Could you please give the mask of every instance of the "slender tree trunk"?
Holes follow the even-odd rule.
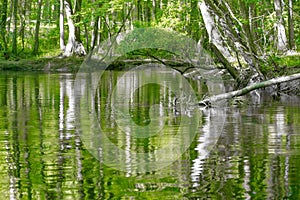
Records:
[[[257,31],[259,28],[257,17],[257,8],[255,4],[256,3],[251,3],[250,6],[249,16],[250,24],[250,32],[252,33],[253,39],[252,37],[254,46],[256,46],[256,52],[261,55],[263,52],[262,48],[261,47],[260,43],[256,42],[261,40],[257,39],[259,38]],[[262,29],[264,28],[262,27],[261,27]]]
[[[105,19],[104,23],[105,22],[106,23],[107,31],[108,31],[107,34],[107,38],[110,40],[111,37],[113,33],[112,34],[112,29],[110,19],[108,14],[106,14]]]
[[[11,0],[10,2],[9,11],[10,9],[9,16],[7,22],[7,33],[10,33],[11,29],[11,25],[13,16],[14,2],[15,1]]]
[[[95,13],[95,9],[93,7],[92,14],[93,12],[91,23],[91,27],[93,27],[93,31],[91,35],[91,42],[90,46],[93,51],[94,48],[97,44],[98,31],[99,26],[98,24],[100,19],[99,15]],[[95,1],[91,1],[94,3],[95,3]]]
[[[251,29],[252,24],[251,23],[251,16],[252,12],[251,10],[251,6],[246,3],[247,2],[241,1],[240,2],[241,8],[241,12],[244,18],[243,28],[244,28],[246,34],[247,42],[249,47],[250,53],[254,52],[256,55],[256,48],[253,41],[253,34],[254,34],[252,30]]]
[[[91,48],[94,49],[97,44],[98,35],[98,31],[99,25],[98,25],[100,18],[101,17],[98,16],[94,17],[94,18],[92,22],[93,31],[91,41]]]
[[[38,54],[39,46],[39,32],[40,26],[41,16],[42,0],[38,0],[38,5],[37,16],[36,20],[35,35],[34,45],[33,54],[36,55]]]
[[[60,7],[59,20],[60,36],[60,48],[63,53],[65,50],[64,35],[64,0],[60,0]]]
[[[288,49],[288,45],[285,28],[284,24],[284,20],[282,15],[283,13],[283,7],[282,3],[284,3],[280,0],[274,0],[274,6],[276,14],[277,19],[276,23],[277,35],[277,41],[276,39],[277,45],[277,50],[280,52],[286,52]]]
[[[16,56],[17,54],[17,18],[18,8],[17,10],[18,6],[18,0],[13,0],[13,20],[14,18],[13,24],[14,28],[13,26],[13,33],[12,48],[12,54]]]
[[[293,4],[292,0],[289,0],[288,13],[288,20],[289,36],[289,47],[291,50],[295,50],[296,49],[295,45],[294,34],[294,28],[293,11]]]
[[[65,50],[64,55],[68,57],[71,56],[74,50],[75,42],[75,27],[72,17],[71,19],[72,13],[72,9],[70,0],[65,0],[65,9],[67,20],[68,25],[69,29],[68,42],[65,48]]]
[[[137,0],[137,20],[141,21],[141,5],[140,0]]]
[[[21,0],[21,1],[19,0],[19,4],[20,4],[22,5],[17,7],[19,7],[20,24],[20,28],[19,31],[21,39],[22,48],[21,52],[22,51],[25,49],[25,33],[26,21],[25,16],[26,18],[26,12],[27,4],[26,0]]]
[[[75,18],[75,23],[79,23],[81,20],[80,14],[77,15],[77,13],[80,13],[81,9],[82,0],[76,0],[75,3],[75,9],[73,14],[77,16]],[[81,42],[80,26],[75,26],[75,37],[77,42],[81,43],[82,41]]]
[[[7,60],[8,58],[8,52],[7,54],[8,47],[6,37],[6,28],[7,14],[7,10],[8,2],[7,0],[3,0],[1,11],[1,15],[0,30],[1,38],[4,45],[4,56]]]
[[[89,52],[89,47],[90,49],[89,42],[89,36],[87,26],[88,25],[84,24],[85,34],[86,48],[87,52]]]
[[[151,15],[152,13],[152,21],[156,21],[156,0],[152,0],[152,10]]]
[[[25,27],[28,27],[26,28],[30,27],[31,19],[31,14],[32,4],[32,0],[26,0],[26,9],[24,11],[25,23]],[[26,29],[25,30],[26,32]]]
[[[100,45],[101,39],[101,32],[99,31],[101,28],[101,18],[99,17],[97,25],[98,27],[96,34],[97,32],[96,45]]]

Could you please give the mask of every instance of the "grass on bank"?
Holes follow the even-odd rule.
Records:
[[[84,60],[84,58],[80,57],[59,58],[55,57],[48,57],[40,58],[42,57],[38,57],[36,58],[32,58],[16,60],[0,60],[0,70],[21,71],[44,71],[49,72],[53,71],[64,72],[76,72],[79,68],[81,64]]]
[[[83,62],[85,58],[83,57],[77,57],[75,56],[67,58],[61,58],[58,56],[62,52],[56,48],[51,48],[52,46],[50,44],[49,49],[43,48],[40,55],[36,56],[32,55],[31,52],[21,51],[17,57],[12,56],[7,60],[3,57],[0,56],[0,70],[21,71],[35,71],[58,72],[77,72],[80,66]],[[273,77],[287,75],[300,72],[300,53],[295,53],[294,55],[278,56],[270,56],[270,60],[266,66],[262,66],[262,72],[269,77]],[[162,59],[167,58],[170,60],[174,59],[174,55],[164,51],[151,50],[147,50],[143,49],[138,51],[133,52],[120,57],[117,59],[110,69],[126,70],[125,66],[119,64],[117,63],[122,63],[122,60],[142,60],[149,57],[151,54],[150,58],[158,58]]]
[[[74,56],[66,58],[59,58],[60,50],[58,49],[53,49],[50,51],[44,52],[37,56],[32,55],[28,52],[23,52],[16,56],[11,56],[7,61],[4,57],[0,57],[0,70],[19,71],[42,71],[51,72],[55,71],[62,72],[76,72],[84,60],[84,57],[76,57]]]

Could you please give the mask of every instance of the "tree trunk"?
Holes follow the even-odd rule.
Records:
[[[199,5],[202,16],[210,41],[210,46],[218,61],[222,63],[229,73],[236,81],[236,90],[266,79],[260,71],[260,67],[263,62],[256,53],[257,53],[253,45],[253,40],[251,37],[250,29],[249,25],[244,25],[242,21],[234,14],[233,10],[227,2],[228,1],[222,1],[217,5],[213,0],[205,0],[198,4]],[[255,101],[259,99],[259,94],[256,92],[251,94],[252,99]],[[249,21],[248,9],[245,18]],[[249,8],[244,7],[244,10]]]
[[[137,0],[137,20],[140,21],[141,21],[141,7],[140,0]]]
[[[277,44],[277,48],[278,52],[284,53],[285,52],[288,50],[288,45],[285,28],[284,24],[284,20],[282,15],[283,13],[283,2],[280,1],[282,0],[274,0],[274,6],[276,14],[277,20],[275,26],[277,30],[277,41],[276,39]]]
[[[290,50],[294,50],[296,49],[295,47],[294,32],[294,28],[293,11],[293,5],[292,0],[289,0],[288,13],[288,20],[289,36],[289,46]]]
[[[89,36],[87,26],[85,22],[84,26],[85,34],[86,48],[86,49],[88,53],[90,48],[89,43]]]
[[[76,34],[78,36],[80,36],[80,33],[76,32],[76,28],[72,18],[73,13],[72,8],[72,6],[70,0],[65,0],[65,9],[67,20],[68,25],[69,29],[68,42],[65,48],[64,54],[63,55],[67,57],[68,57],[74,54],[77,55],[81,56],[86,55],[85,49],[80,40],[80,38],[76,38]]]
[[[151,13],[152,17],[152,21],[155,22],[156,20],[156,0],[152,0],[152,12]]]
[[[92,13],[91,27],[93,27],[93,30],[91,36],[91,42],[90,46],[92,50],[94,49],[97,44],[98,37],[97,39],[98,35],[99,37],[98,33],[99,29],[99,24],[98,24],[100,19],[99,14],[96,14],[95,12],[95,8],[93,8]],[[95,1],[91,1],[94,3],[95,3]],[[99,7],[101,6],[100,4]]]
[[[33,54],[36,55],[38,54],[39,46],[39,32],[40,26],[41,16],[42,0],[38,0],[38,5],[37,16],[36,20],[35,35]]]
[[[239,90],[234,91],[222,94],[221,94],[206,98],[200,102],[199,101],[199,105],[203,105],[207,106],[211,105],[211,103],[217,102],[223,100],[229,99],[235,97],[244,95],[248,93],[257,89],[263,88],[274,85],[278,84],[295,80],[300,79],[300,73],[296,74],[294,74],[289,76],[285,76],[276,78],[261,82],[248,86]]]
[[[238,79],[238,74],[237,70],[233,67],[232,68],[231,63],[237,63],[237,61],[231,54],[229,50],[224,43],[224,40],[222,39],[220,31],[218,29],[213,16],[210,12],[210,10],[208,6],[205,1],[202,1],[202,3],[199,3],[199,6],[205,26],[207,32],[209,37],[209,41],[211,45],[212,50],[217,57],[219,61],[220,61],[235,80]]]
[[[245,31],[247,42],[247,44],[249,47],[250,52],[248,53],[252,54],[252,53],[256,54],[256,49],[253,41],[254,36],[253,35],[253,31],[251,29],[251,15],[252,13],[251,6],[246,3],[247,2],[242,1],[240,2],[241,8],[241,12],[244,18],[243,28]]]
[[[60,48],[63,53],[65,50],[64,35],[64,0],[60,0],[60,9],[59,20],[60,36]]]
[[[97,37],[96,42],[97,40],[96,44],[99,45],[100,45],[101,39],[101,32],[98,30],[101,30],[101,24],[102,26],[101,22],[101,18],[99,16],[98,22],[98,26]]]
[[[75,6],[74,13],[72,13],[76,16],[75,19],[75,23],[80,23],[81,19],[80,15],[82,0],[75,0]],[[80,30],[80,26],[75,26],[75,37],[77,42],[82,43],[81,38]],[[80,14],[77,14],[78,13]]]
[[[13,16],[13,12],[12,12],[14,8],[14,1],[12,0],[10,2],[9,10],[10,10],[7,22],[7,28],[6,26],[7,33],[9,33],[11,29],[11,25]]]
[[[26,21],[25,16],[26,18],[26,12],[27,4],[26,0],[20,0],[19,2],[20,6],[18,6],[19,8],[19,13],[20,23],[19,34],[21,38],[22,50],[21,50],[22,52],[25,48],[25,33]]]
[[[217,48],[227,61],[232,62],[236,62],[236,60],[231,54],[226,46],[223,41],[224,41],[221,36],[221,34],[218,29],[214,19],[209,10],[209,8],[205,2],[206,1],[201,1],[203,2],[199,5],[204,23],[209,37],[209,42],[210,42]],[[234,74],[231,75],[235,76]]]
[[[7,10],[8,2],[7,0],[3,0],[1,11],[1,15],[0,30],[1,38],[4,45],[3,49],[4,55],[5,58],[8,59],[8,51],[7,53],[8,47],[6,37],[6,28],[7,14]]]
[[[71,19],[72,14],[72,10],[71,3],[69,0],[65,0],[64,5],[65,3],[65,9],[67,20],[69,30],[68,41],[66,46],[65,49],[64,55],[68,57],[72,55],[74,50],[75,44],[75,27],[72,17]]]
[[[17,56],[17,18],[18,8],[17,10],[18,6],[18,0],[13,0],[13,20],[14,18],[13,25],[13,33],[12,48],[12,54],[16,56]]]

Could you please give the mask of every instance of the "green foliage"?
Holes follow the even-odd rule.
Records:
[[[194,50],[195,44],[193,40],[188,38],[173,31],[168,30],[164,29],[150,28],[145,29],[137,29],[133,30],[130,34],[127,34],[123,41],[120,44],[118,48],[120,54],[122,55],[128,52],[140,49],[147,48],[153,48],[165,50],[178,55],[183,55],[183,53],[187,53],[186,57],[191,55],[191,54],[195,53]]]
[[[184,34],[187,34],[186,26],[188,25],[186,19],[187,16],[190,11],[191,8],[179,1],[168,1],[167,5],[166,6],[163,11],[163,13],[160,19],[158,20],[157,27],[166,28],[180,32]]]
[[[146,28],[151,27],[151,24],[149,22],[145,22],[137,20],[138,21],[134,21],[133,24],[134,28]]]
[[[275,61],[279,66],[296,67],[300,67],[300,55],[293,55],[289,56],[277,57],[276,56]]]
[[[199,1],[195,0],[185,1],[166,0],[160,1],[141,0],[137,1],[127,0],[83,0],[81,4],[81,10],[74,13],[72,17],[74,19],[76,27],[80,27],[80,38],[84,47],[91,47],[95,27],[99,24],[96,34],[100,42],[115,36],[120,32],[133,30],[131,28],[159,28],[180,33],[202,43],[206,49],[210,49],[208,37],[198,6]],[[231,0],[226,2],[231,9],[236,19],[230,21],[232,28],[240,31],[242,40],[246,45],[247,41],[247,36],[243,35],[244,26],[251,25],[251,35],[254,44],[259,54],[264,54],[271,55],[275,52],[276,42],[276,30],[274,27],[276,20],[276,15],[273,1],[245,0]],[[39,57],[56,55],[60,53],[59,46],[59,1],[55,0],[43,0],[40,31],[39,34]],[[30,59],[34,43],[34,38],[37,15],[37,1],[22,0],[18,9],[17,26],[17,41],[18,55],[9,59],[26,58]],[[12,44],[13,22],[9,17],[6,22],[5,32],[0,38],[0,57],[3,59],[4,36],[7,42],[8,52],[12,51]],[[300,15],[300,5],[299,0],[293,1],[295,40],[298,50],[300,47]],[[162,39],[151,40],[151,35],[147,34],[144,41],[153,42],[154,47],[159,43],[164,47],[168,46],[172,49],[181,44],[180,39],[179,42],[173,42],[162,36],[154,35]],[[217,9],[225,11],[228,15],[232,15],[222,3],[218,4],[214,1],[209,1],[215,5]],[[290,60],[278,63],[281,65],[297,65],[297,62]],[[9,9],[9,5],[13,4],[13,0],[8,0],[7,17],[11,16],[13,11]],[[65,36],[64,41],[67,42],[68,36],[68,26],[65,17]],[[287,32],[287,10],[285,6],[283,15]],[[268,66],[262,66],[262,71],[266,72],[275,70]],[[75,10],[74,6],[80,1],[75,0],[71,0],[73,12]],[[160,56],[170,56],[170,53],[163,53],[159,52]],[[132,48],[130,44],[126,44],[127,48]],[[149,49],[143,53],[149,54]],[[1,10],[4,3],[0,3]],[[122,48],[126,48],[124,43]],[[133,33],[132,37],[136,37]],[[138,53],[142,53],[140,49]]]
[[[260,71],[267,77],[273,77],[274,75],[275,67],[273,61],[274,60],[269,59],[269,61],[260,66]]]
[[[267,77],[281,76],[290,74],[298,72],[300,72],[300,55],[280,56],[272,55],[274,56],[270,56],[267,62],[268,63],[263,64],[260,69],[263,74]]]

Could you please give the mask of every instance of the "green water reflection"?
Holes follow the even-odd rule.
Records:
[[[211,138],[209,134],[216,127],[212,111],[200,111],[199,129],[188,150],[179,159],[169,166],[154,172],[140,173],[134,167],[135,159],[131,160],[131,166],[130,171],[124,172],[107,167],[100,161],[94,158],[82,143],[75,126],[76,108],[76,102],[74,98],[74,86],[75,74],[42,74],[8,73],[1,72],[0,78],[0,199],[207,199],[300,199],[300,103],[266,103],[262,106],[226,109],[226,123],[217,144],[206,158],[201,157],[205,143],[209,143]],[[149,105],[161,101],[160,97],[165,95],[164,104],[164,113],[167,117],[166,124],[171,127],[178,126],[181,117],[176,114],[176,108],[172,104],[174,97],[170,92],[161,93],[163,89],[154,84],[141,89],[133,98],[138,106],[130,105],[132,117],[138,125],[147,125],[150,119],[149,115]],[[111,139],[116,143],[124,144],[126,149],[126,137],[121,137],[116,125],[109,102],[112,89],[121,72],[109,72],[103,79],[101,89],[97,91],[96,98],[92,103],[101,120],[100,124],[111,131]],[[159,145],[156,141],[146,140],[130,140],[130,150],[150,152]],[[192,87],[201,95],[207,92],[204,86],[199,83],[195,82]]]

